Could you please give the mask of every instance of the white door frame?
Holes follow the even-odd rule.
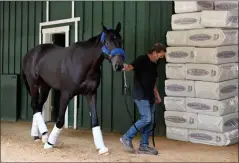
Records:
[[[53,34],[60,33],[64,33],[65,35],[65,47],[68,47],[69,45],[69,25],[67,26],[56,27],[50,28],[42,29],[43,41],[43,43],[53,43],[52,38]],[[45,121],[49,121],[51,120],[52,106],[52,90],[50,90],[48,97],[44,105],[43,114],[44,119]],[[68,128],[68,105],[66,110],[65,117],[65,122],[64,124],[65,128]]]

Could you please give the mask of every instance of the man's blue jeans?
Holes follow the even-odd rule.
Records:
[[[137,106],[139,112],[141,116],[141,119],[136,122],[135,125],[139,131],[142,131],[143,128],[143,130],[140,142],[141,147],[142,146],[148,146],[149,144],[149,137],[151,133],[150,130],[152,130],[154,120],[155,104],[156,103],[150,104],[151,103],[147,100],[134,100]],[[133,124],[130,128],[124,135],[125,138],[131,141],[135,136],[137,134],[137,130],[135,128]]]

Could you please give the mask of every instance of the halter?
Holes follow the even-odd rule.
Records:
[[[124,60],[125,62],[126,54],[125,56],[125,51],[121,48],[115,48],[110,51],[111,50],[108,50],[106,46],[104,45],[106,44],[104,44],[101,49],[102,51],[102,52],[111,57],[112,56],[118,55],[122,55],[123,62]],[[101,42],[104,42],[105,40],[105,34],[106,33],[102,32],[101,37]]]

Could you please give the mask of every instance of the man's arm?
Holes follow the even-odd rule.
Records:
[[[158,70],[156,70],[157,74],[156,72],[156,79],[154,89],[154,93],[157,98],[157,96],[160,97],[157,87],[157,83],[156,85],[158,77]]]
[[[155,82],[154,91],[155,96],[159,96],[159,93],[157,88],[157,84]]]
[[[155,84],[154,89],[154,93],[156,100],[157,103],[161,103],[161,101],[162,101],[158,91],[156,83]]]

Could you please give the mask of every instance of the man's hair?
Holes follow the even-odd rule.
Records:
[[[151,48],[152,49],[147,52],[150,54],[151,54],[155,51],[158,53],[162,51],[164,51],[166,54],[166,46],[160,43],[155,43],[157,44],[153,44],[155,45]]]

